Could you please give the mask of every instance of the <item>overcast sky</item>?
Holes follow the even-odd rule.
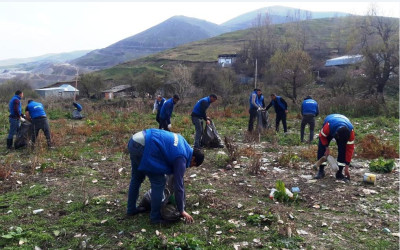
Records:
[[[135,1],[108,2],[104,1],[89,1],[85,2],[75,1],[55,1],[40,2],[34,1],[22,2],[18,0],[10,1],[0,0],[0,59],[33,57],[49,53],[69,52],[76,50],[91,50],[103,48],[128,37],[136,34],[162,22],[175,15],[182,15],[201,19],[220,24],[242,14],[265,7],[277,5],[299,8],[312,11],[338,11],[352,14],[365,15],[373,2],[360,1],[356,2],[337,1],[333,2],[322,2],[282,1],[278,2],[258,1],[247,2],[239,1],[205,1],[201,2],[189,1],[149,1],[145,2]],[[386,16],[400,17],[400,4],[395,1],[379,1],[374,3],[380,15]]]

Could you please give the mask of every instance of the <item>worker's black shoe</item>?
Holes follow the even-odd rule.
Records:
[[[13,139],[7,139],[7,149],[12,149]]]
[[[170,221],[161,219],[159,220],[151,220],[151,221],[150,223],[154,225],[169,225],[173,223],[174,222]]]
[[[341,181],[348,182],[350,181],[348,178],[343,175],[342,171],[338,170],[340,171],[337,171],[336,175],[336,179]]]
[[[325,177],[324,167],[326,166],[321,166],[320,165],[319,170],[317,174],[314,178],[315,179],[321,179]]]
[[[126,214],[128,217],[133,216],[137,214],[142,213],[146,211],[146,208],[142,207],[138,206],[140,207],[137,207],[135,211],[131,213],[128,213]]]

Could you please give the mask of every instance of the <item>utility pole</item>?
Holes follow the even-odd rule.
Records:
[[[257,64],[257,60],[256,58],[255,67],[255,78],[254,87],[256,90],[257,86],[257,67],[258,69]]]
[[[78,70],[79,70],[78,67],[74,66],[76,70],[76,79],[75,83],[74,98],[74,103],[76,100],[76,95],[77,89],[78,75],[79,77]]]

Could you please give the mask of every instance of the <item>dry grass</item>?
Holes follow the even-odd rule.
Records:
[[[367,134],[361,141],[358,146],[361,150],[360,155],[361,156],[368,159],[372,159],[376,158],[383,157],[387,159],[392,158],[399,158],[399,155],[395,147],[388,142],[384,142],[372,134]]]

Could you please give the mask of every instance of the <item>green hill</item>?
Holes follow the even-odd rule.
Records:
[[[136,35],[129,37],[107,47],[103,49],[93,51],[82,57],[74,60],[74,63],[80,66],[96,69],[101,68],[106,68],[130,60],[152,54],[187,43],[219,35],[227,31],[227,28],[221,27],[217,25],[203,20],[181,16],[175,16],[151,28]]]

